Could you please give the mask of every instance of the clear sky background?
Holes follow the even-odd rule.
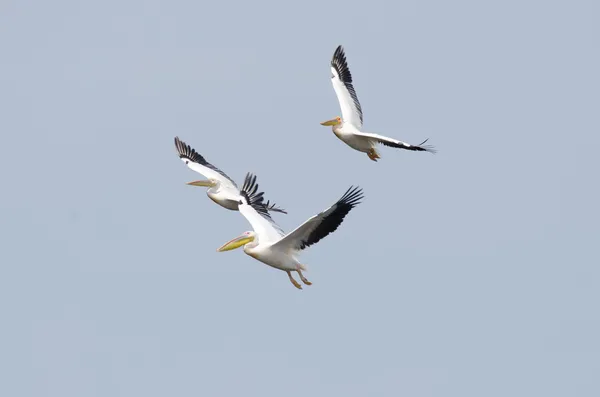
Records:
[[[600,396],[600,301],[599,214],[600,4],[596,1],[259,1],[8,1],[0,5],[0,104],[1,110],[0,293],[0,394],[4,396],[403,396]],[[290,212],[275,219],[288,231],[336,201],[352,183],[364,188],[365,198],[336,232],[302,254],[313,286],[297,291],[283,272],[267,267],[238,251],[217,253],[215,248],[251,227],[241,215],[213,204],[202,189],[184,185],[198,177],[177,158],[172,138],[177,135],[239,182],[249,170],[258,174],[261,191]],[[381,148],[382,159],[376,163],[345,145],[318,123],[341,114],[330,80],[329,60],[338,44],[344,44],[365,118],[365,129],[416,144],[428,136],[440,152],[436,155]]]

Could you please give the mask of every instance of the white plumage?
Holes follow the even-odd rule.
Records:
[[[213,201],[223,207],[230,210],[238,210],[239,203],[242,198],[240,191],[235,182],[221,170],[208,162],[205,158],[184,142],[175,136],[175,145],[181,160],[191,169],[207,178],[207,180],[196,181],[188,183],[188,185],[197,186],[208,187],[206,192],[208,197]],[[286,211],[267,201],[264,205],[268,211],[287,213]]]
[[[382,144],[386,146],[404,149],[414,151],[425,151],[435,153],[433,146],[424,145],[427,140],[418,145],[413,145],[391,138],[377,134],[362,132],[363,120],[363,114],[362,109],[352,82],[352,76],[348,67],[344,51],[342,46],[338,46],[334,54],[331,62],[332,84],[340,105],[342,116],[320,123],[325,126],[331,126],[334,133],[338,138],[354,149],[367,154],[371,160],[376,161],[380,156],[376,148],[378,144]]]
[[[298,259],[299,252],[316,243],[337,229],[349,212],[358,204],[363,197],[361,189],[352,187],[333,205],[308,220],[287,235],[275,223],[263,204],[262,194],[255,194],[257,188],[254,184],[255,178],[249,173],[241,190],[242,199],[239,204],[239,211],[248,221],[253,229],[228,242],[218,249],[218,251],[226,251],[238,248],[242,246],[246,254],[270,266],[287,272],[291,282],[298,288],[302,289],[301,285],[292,277],[291,272],[295,270],[306,285],[312,284],[301,274],[306,268]]]

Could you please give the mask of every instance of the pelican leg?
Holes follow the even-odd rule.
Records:
[[[290,280],[295,287],[299,289],[302,289],[301,283],[300,285],[292,276],[290,271],[287,271],[287,273],[289,277]]]
[[[297,270],[298,273],[303,283],[307,285],[312,285],[312,282],[308,281],[303,275],[301,271],[302,270]]]
[[[380,158],[380,157],[375,148],[371,148],[367,153],[369,158],[374,161],[378,161],[376,160]]]

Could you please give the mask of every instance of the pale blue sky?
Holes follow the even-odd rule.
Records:
[[[0,203],[1,276],[0,287],[0,394],[4,396],[366,396],[600,396],[600,303],[599,214],[600,5],[592,1],[310,1],[296,2],[109,1],[93,2],[59,1],[4,1],[0,7],[0,107],[2,199]],[[365,198],[336,232],[302,254],[313,286],[298,292],[284,275],[238,252],[217,253],[215,248],[249,228],[243,216],[210,203],[203,190],[184,185],[198,177],[178,160],[173,143],[176,134],[238,181],[249,171],[257,173],[262,190],[290,213],[276,218],[286,231],[333,203],[352,183],[364,188]],[[440,152],[436,155],[382,148],[379,163],[347,147],[319,123],[341,113],[330,81],[329,60],[337,45],[344,44],[364,113],[365,129],[417,144],[427,136]]]

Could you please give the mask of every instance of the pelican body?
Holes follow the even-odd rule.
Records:
[[[291,272],[296,271],[305,285],[312,285],[301,272],[307,270],[306,266],[300,262],[298,257],[301,251],[319,241],[337,229],[349,212],[358,204],[363,197],[361,189],[352,187],[332,206],[311,218],[290,233],[286,234],[274,222],[262,202],[262,193],[257,195],[253,176],[249,173],[241,190],[242,199],[239,204],[239,211],[248,220],[254,231],[248,231],[226,243],[216,251],[222,252],[242,247],[246,254],[263,263],[272,267],[286,272],[293,285],[298,289],[302,289],[302,285],[294,279]]]
[[[355,150],[366,153],[371,160],[376,161],[380,158],[377,148],[378,143],[386,146],[414,151],[424,151],[436,153],[432,146],[424,145],[427,139],[418,145],[412,145],[395,139],[372,133],[362,132],[363,118],[363,112],[355,90],[352,83],[352,76],[349,70],[344,51],[342,46],[338,46],[331,61],[332,83],[341,108],[342,116],[320,123],[324,126],[331,126],[334,134],[342,141]]]
[[[184,142],[175,136],[175,145],[181,160],[191,169],[197,172],[207,178],[206,180],[199,180],[187,183],[192,186],[207,187],[206,194],[212,201],[226,209],[238,211],[239,203],[241,199],[240,191],[235,182],[221,170],[208,162],[205,158]],[[264,205],[268,211],[287,213],[286,211],[267,201]]]

